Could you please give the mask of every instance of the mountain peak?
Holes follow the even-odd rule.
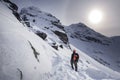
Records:
[[[74,25],[78,25],[78,27],[88,27],[83,23],[80,22]]]
[[[66,26],[66,30],[72,38],[75,38],[83,41],[92,42],[98,43],[106,45],[109,45],[110,41],[111,40],[107,37],[99,33],[88,27],[84,24],[83,23],[79,23],[77,24],[73,24],[67,27]]]

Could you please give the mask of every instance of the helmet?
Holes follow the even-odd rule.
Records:
[[[76,53],[76,50],[74,48],[73,53]]]

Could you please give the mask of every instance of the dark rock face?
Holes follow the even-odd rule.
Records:
[[[53,45],[52,47],[57,50],[58,50],[58,46]]]
[[[27,18],[26,15],[25,15],[21,17],[23,21],[24,21],[27,26],[27,27],[31,27],[30,24],[30,23]]]
[[[33,50],[34,55],[37,61],[39,62],[38,55],[40,55],[33,46],[30,41],[28,41],[30,45],[32,50]]]
[[[44,40],[46,39],[47,35],[48,34],[38,31],[36,31],[36,34]]]
[[[18,8],[18,6],[10,1],[11,0],[2,0],[5,2],[10,5],[7,5],[8,8],[12,10],[13,15],[20,21],[21,21],[21,19],[19,13],[17,12]]]
[[[59,21],[51,21],[52,24],[57,27],[63,30],[64,32],[64,27],[60,24],[58,23],[61,21],[57,20]]]
[[[61,47],[63,50],[63,45],[58,46]]]
[[[14,16],[20,21],[21,21],[21,19],[19,13],[17,11],[13,11]]]
[[[58,31],[54,31],[54,32],[66,45],[68,42],[68,38],[66,34]]]
[[[9,3],[9,8],[13,10],[16,10],[17,12],[18,8],[17,5],[13,3],[9,0],[3,0],[4,2]]]
[[[54,49],[58,50],[58,45],[56,43],[52,43],[52,45],[51,45]]]
[[[93,37],[86,36],[85,38],[88,40],[93,41],[99,43],[103,44],[102,43],[102,41],[100,41],[100,40]]]

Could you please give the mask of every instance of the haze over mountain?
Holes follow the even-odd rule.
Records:
[[[17,12],[18,8],[16,4],[13,3],[8,0],[3,0],[1,1],[0,2],[0,18],[1,16],[0,23],[0,76],[0,80],[108,80],[110,79],[115,80],[119,80],[120,78],[120,57],[119,53],[120,41],[120,37],[115,37],[109,38],[102,35],[89,28],[84,24],[83,23],[73,24],[69,26],[63,26],[59,19],[49,13],[44,12],[33,6],[25,8],[22,9],[20,13]],[[70,60],[71,54],[73,49],[76,49],[80,56],[80,59],[78,65],[78,72],[75,72],[75,71],[71,69]]]

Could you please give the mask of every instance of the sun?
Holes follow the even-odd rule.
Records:
[[[88,18],[89,16],[89,21],[92,23],[96,24],[100,23],[103,17],[103,14],[101,10],[99,10],[95,9],[97,10],[92,10],[89,15]]]

